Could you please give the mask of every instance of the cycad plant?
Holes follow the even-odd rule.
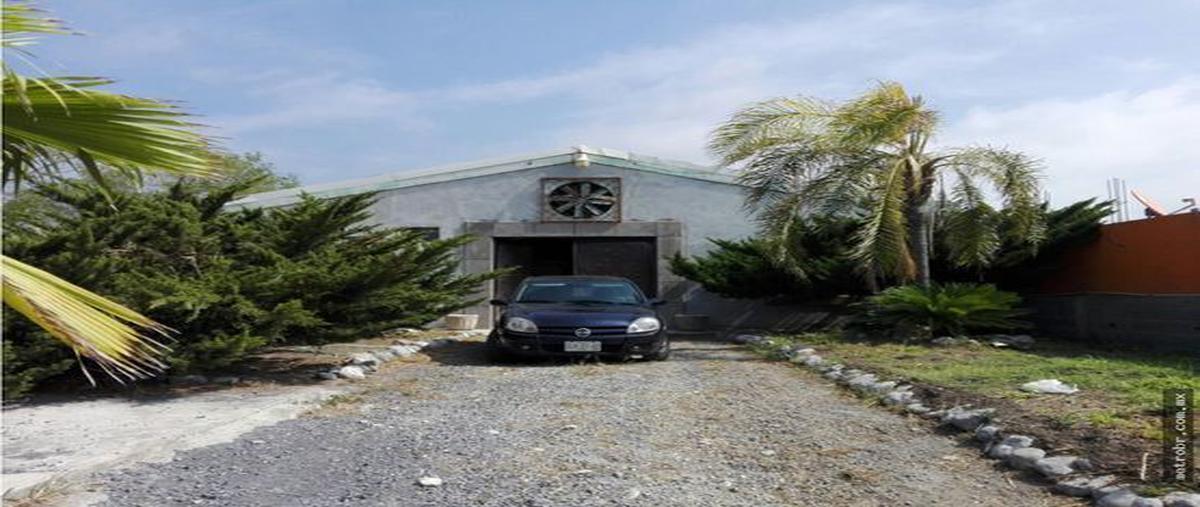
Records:
[[[1003,214],[1014,226],[1007,231],[1015,238],[1036,244],[1041,236],[1038,171],[1035,161],[1018,152],[988,147],[936,148],[930,145],[938,126],[938,114],[898,84],[887,81],[854,99],[840,104],[807,97],[772,99],[743,108],[713,132],[709,148],[727,165],[740,165],[740,180],[749,187],[747,206],[757,213],[767,239],[788,238],[798,216],[823,215],[862,218],[863,224],[855,237],[853,254],[869,278],[883,277],[929,285],[934,196],[947,195],[943,211],[951,257],[964,266],[989,261],[1002,243],[993,206],[988,202],[985,186],[994,190],[1002,203]]]
[[[121,95],[96,89],[112,81],[103,78],[34,76],[18,73],[7,59],[3,63],[3,188],[16,192],[24,181],[47,181],[74,170],[88,175],[103,186],[105,170],[138,177],[145,171],[201,176],[211,174],[214,166],[208,139],[173,106],[158,101]],[[142,379],[163,367],[158,357],[164,347],[151,336],[166,333],[166,328],[114,302],[12,258],[3,257],[3,301],[71,347],[78,355],[90,358],[116,378]],[[62,24],[25,3],[4,3],[0,9],[5,57],[32,58],[24,49],[40,35],[69,33]]]
[[[1007,330],[1028,326],[1018,318],[1026,312],[1017,308],[1021,298],[1014,293],[997,290],[993,285],[963,284],[958,283],[934,284],[927,286],[912,285],[891,287],[861,303],[854,325],[858,327],[922,334],[926,337],[949,335],[960,335],[969,331],[988,330]]]

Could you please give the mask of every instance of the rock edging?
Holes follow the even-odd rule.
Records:
[[[377,371],[382,364],[398,359],[411,357],[424,350],[433,350],[449,346],[459,341],[487,333],[481,330],[451,332],[428,341],[424,340],[394,339],[392,345],[372,351],[350,354],[340,366],[325,369],[315,373],[314,377],[321,380],[360,380]],[[417,334],[422,331],[412,328],[402,328],[390,332],[394,335],[409,336]]]
[[[918,416],[939,421],[941,425],[962,432],[972,432],[986,457],[1000,461],[1010,468],[1037,473],[1053,483],[1051,490],[1058,494],[1092,499],[1096,507],[1200,507],[1200,493],[1175,492],[1159,497],[1141,497],[1112,475],[1086,475],[1096,472],[1088,458],[1067,455],[1047,456],[1045,450],[1034,446],[1036,439],[1023,435],[1005,433],[1002,427],[992,423],[995,409],[960,406],[937,410],[925,406],[912,391],[912,386],[897,380],[881,380],[875,374],[851,368],[823,359],[814,348],[799,344],[775,345],[767,338],[755,335],[737,335],[730,340],[738,344],[769,347],[774,353],[796,365],[811,369],[864,397],[877,400],[883,405]]]
[[[439,338],[429,341],[398,339],[393,341],[391,346],[372,351],[350,354],[341,365],[319,371],[314,374],[315,378],[328,381],[342,379],[355,381],[364,379],[369,375],[377,371],[382,364],[399,359],[411,357],[425,349],[433,349],[447,346],[455,342],[453,338]]]

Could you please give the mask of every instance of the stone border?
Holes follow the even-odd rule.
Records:
[[[343,363],[339,366],[319,371],[314,374],[315,378],[329,381],[341,379],[352,380],[363,380],[368,375],[377,371],[381,364],[397,359],[410,357],[423,350],[441,348],[452,344],[457,341],[453,336],[443,336],[429,341],[401,339],[394,340],[392,345],[368,352],[350,354]],[[467,338],[482,335],[482,331],[464,331],[457,333],[456,337]],[[420,330],[404,328],[394,332],[400,335],[418,334]]]
[[[1173,492],[1160,497],[1141,497],[1131,490],[1129,484],[1120,484],[1114,475],[1086,475],[1095,472],[1093,465],[1086,457],[1066,456],[1046,456],[1046,451],[1034,446],[1035,438],[1023,435],[1005,433],[1002,427],[991,423],[995,409],[960,406],[937,410],[924,406],[912,391],[912,386],[899,381],[881,380],[874,374],[828,361],[817,354],[814,348],[795,343],[777,346],[767,338],[755,335],[738,335],[731,338],[734,343],[768,347],[793,364],[806,367],[866,398],[878,400],[885,406],[928,419],[937,420],[941,425],[959,432],[972,432],[974,440],[979,443],[985,456],[1016,470],[1036,472],[1055,484],[1050,488],[1054,493],[1081,498],[1091,498],[1097,507],[1200,507],[1200,493]]]

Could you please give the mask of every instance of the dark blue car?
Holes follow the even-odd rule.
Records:
[[[488,351],[495,360],[515,356],[599,356],[622,357],[640,356],[645,359],[664,360],[669,357],[670,347],[665,326],[655,310],[662,301],[646,298],[634,283],[625,278],[585,276],[528,277],[515,288],[513,301],[492,300],[492,304],[504,307],[487,341]]]

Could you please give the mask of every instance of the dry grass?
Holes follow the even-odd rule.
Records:
[[[1033,412],[1053,417],[1065,427],[1084,425],[1110,428],[1143,438],[1156,438],[1163,389],[1188,388],[1200,390],[1200,360],[1179,355],[1096,350],[1074,343],[1042,341],[1031,351],[987,347],[937,347],[884,342],[847,341],[831,334],[810,334],[797,337],[782,337],[775,340],[793,340],[816,346],[823,357],[881,374],[1012,401]],[[1017,390],[1022,383],[1054,377],[1081,389],[1080,394],[1067,396],[1034,395]]]
[[[317,406],[305,412],[302,417],[318,418],[333,417],[357,413],[361,410],[364,397],[362,393],[344,393],[342,394],[336,394],[325,399]]]
[[[67,496],[79,486],[75,483],[60,477],[55,477],[36,486],[18,498],[11,498],[5,497],[3,503],[4,507],[48,507],[54,505],[61,499]]]
[[[613,368],[611,365],[597,362],[592,362],[590,363],[579,363],[570,366],[570,373],[577,376],[586,377],[601,375],[606,373]]]

